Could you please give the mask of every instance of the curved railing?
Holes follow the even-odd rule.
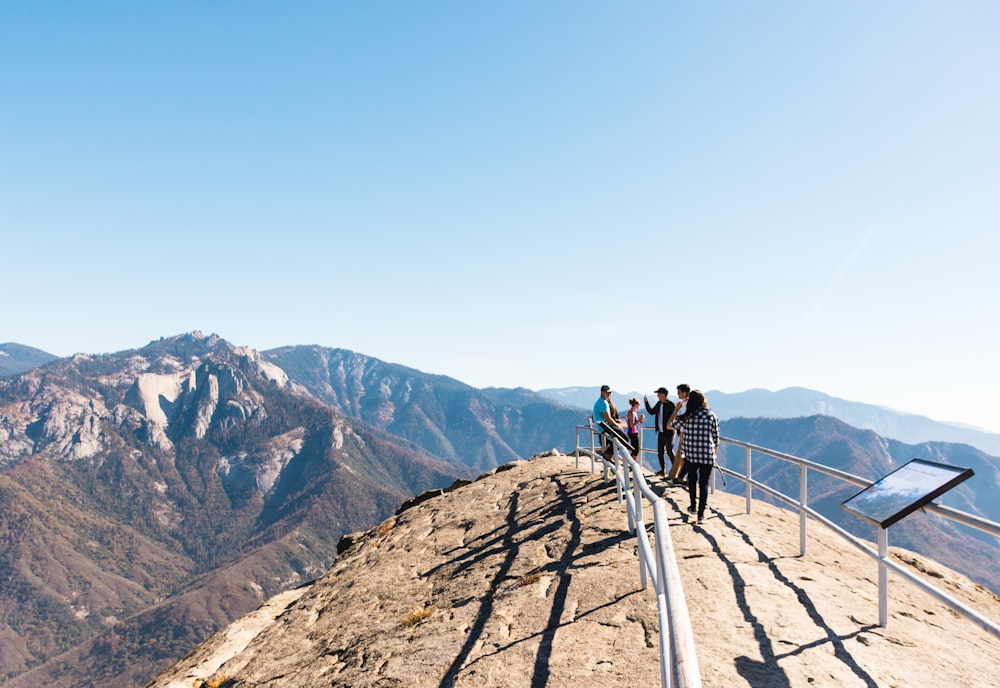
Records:
[[[888,583],[887,574],[889,570],[915,585],[992,634],[1000,637],[1000,625],[976,612],[946,593],[890,559],[888,555],[888,534],[886,529],[878,528],[878,551],[808,506],[808,471],[815,471],[863,488],[869,487],[871,482],[852,474],[805,459],[734,439],[721,438],[722,442],[745,449],[745,475],[718,465],[720,472],[744,481],[746,488],[746,514],[751,513],[753,488],[757,488],[800,512],[800,553],[803,557],[807,551],[806,526],[809,516],[827,526],[858,549],[879,563],[880,626],[885,627],[888,621]],[[798,465],[800,473],[798,499],[788,496],[752,478],[752,452],[762,454]],[[945,518],[996,536],[1000,537],[1000,524],[931,501],[922,508]]]
[[[648,577],[656,590],[660,626],[662,687],[700,688],[701,683],[691,627],[671,538],[665,503],[646,483],[641,463],[643,454],[651,452],[642,447],[641,436],[645,428],[640,428],[639,462],[633,459],[618,440],[612,440],[615,450],[613,461],[604,459],[599,451],[598,432],[593,426],[576,426],[576,444],[577,468],[581,456],[590,457],[592,472],[599,461],[603,464],[605,480],[613,475],[616,481],[619,501],[627,504],[629,532],[637,535],[640,564],[640,583],[645,590]],[[879,528],[878,551],[810,507],[807,493],[808,471],[815,471],[863,488],[872,484],[861,477],[805,459],[723,436],[722,443],[744,448],[746,454],[745,475],[720,465],[719,473],[744,481],[746,488],[746,513],[751,513],[754,487],[799,511],[800,515],[800,552],[803,557],[807,551],[806,525],[810,517],[825,525],[851,544],[876,560],[879,565],[880,626],[887,626],[887,571],[892,571],[992,634],[1000,637],[1000,626],[888,558],[887,530]],[[798,465],[800,473],[798,500],[753,479],[752,472],[752,451]],[[933,502],[923,508],[942,517],[1000,537],[1000,524]],[[652,504],[654,525],[655,549],[650,543],[644,520],[642,496]],[[581,443],[581,431],[589,436],[588,443]]]
[[[618,440],[612,440],[615,451],[613,460],[604,459],[595,443],[596,431],[589,426],[577,426],[577,468],[581,455],[590,457],[592,473],[597,462],[603,463],[605,480],[613,475],[616,481],[619,501],[627,505],[629,533],[635,533],[638,541],[641,588],[646,589],[651,580],[656,593],[660,632],[661,672],[661,684],[663,688],[701,688],[701,681],[689,615],[670,533],[669,520],[664,500],[650,489],[645,479],[641,465],[633,459]],[[652,504],[655,544],[651,544],[644,520],[643,496]],[[589,447],[580,444],[580,430],[585,430],[590,436]]]

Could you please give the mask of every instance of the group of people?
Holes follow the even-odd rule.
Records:
[[[708,483],[717,458],[720,438],[718,418],[710,408],[703,392],[697,389],[693,390],[686,384],[677,385],[678,404],[671,401],[666,387],[656,389],[657,401],[652,407],[647,396],[642,399],[646,410],[654,419],[654,427],[657,434],[657,453],[660,469],[657,473],[672,485],[687,485],[690,502],[688,512],[697,515],[697,522],[702,524],[707,504]],[[603,456],[610,460],[613,455],[613,444],[610,434],[618,430],[627,436],[633,458],[638,456],[640,448],[639,429],[645,421],[638,398],[630,398],[626,420],[622,422],[611,398],[612,388],[604,384],[593,410],[594,420],[600,430]],[[670,471],[666,471],[665,456],[670,457]],[[675,433],[678,441],[675,452],[674,445]]]

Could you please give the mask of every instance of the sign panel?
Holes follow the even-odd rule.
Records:
[[[938,497],[973,475],[973,470],[914,458],[906,464],[892,472],[842,503],[842,508],[882,528],[886,528]]]

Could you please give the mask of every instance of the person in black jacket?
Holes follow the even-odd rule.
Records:
[[[655,429],[657,433],[657,454],[660,466],[657,475],[665,476],[665,452],[670,457],[671,465],[674,461],[673,442],[674,430],[668,426],[676,405],[668,399],[668,391],[665,387],[661,387],[656,390],[658,400],[655,405],[650,406],[648,396],[644,396],[644,402],[646,410],[655,420]]]

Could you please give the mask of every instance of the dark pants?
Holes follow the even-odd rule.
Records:
[[[674,458],[673,446],[674,430],[668,430],[666,431],[657,433],[657,453],[660,467],[660,471],[665,473],[666,468],[665,459],[665,453],[669,456],[671,465],[673,464]]]
[[[683,462],[677,475],[678,479],[683,481],[687,479],[689,471],[689,466],[687,462]]]
[[[713,468],[713,464],[704,464],[687,462],[688,478],[688,488],[690,500],[690,505],[693,509],[696,505],[696,496],[698,497],[697,502],[697,513],[699,518],[703,517],[706,509],[708,494],[708,484]],[[700,494],[696,494],[696,490],[700,490]]]
[[[613,441],[611,436],[607,433],[602,431],[600,434],[600,438],[602,451],[601,452],[605,457],[610,459],[613,455]]]

